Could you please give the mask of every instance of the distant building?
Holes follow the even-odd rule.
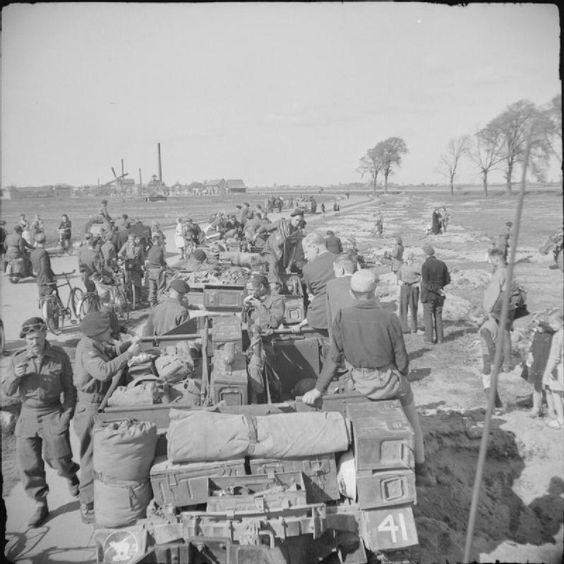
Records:
[[[224,179],[213,179],[204,181],[204,189],[205,193],[210,194],[219,194],[225,191],[226,183]]]
[[[67,185],[49,185],[51,186],[31,187],[7,187],[3,190],[2,195],[4,198],[17,200],[33,198],[69,198],[72,194],[72,187]]]
[[[227,179],[226,182],[226,188],[228,193],[246,193],[247,189],[243,180],[239,179]]]

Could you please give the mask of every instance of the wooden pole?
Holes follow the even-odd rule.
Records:
[[[162,185],[162,171],[161,152],[161,146],[159,141],[158,146],[158,172],[159,184]]]

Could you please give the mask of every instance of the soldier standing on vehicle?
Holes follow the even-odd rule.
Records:
[[[84,238],[85,245],[80,248],[78,254],[78,266],[81,273],[82,281],[87,292],[96,292],[96,285],[91,281],[92,276],[101,275],[102,271],[102,260],[99,252],[96,248],[96,241],[91,233],[87,233]]]
[[[421,272],[422,277],[421,284],[421,301],[423,305],[425,333],[424,342],[430,344],[443,342],[443,333],[442,312],[445,299],[445,294],[443,288],[450,283],[450,277],[448,269],[445,263],[435,257],[435,250],[431,245],[425,244],[422,249],[428,256],[423,264]]]
[[[189,286],[183,279],[176,279],[171,282],[167,298],[153,308],[143,331],[144,336],[162,335],[184,323],[189,320],[189,311],[187,307],[187,295],[190,290]]]
[[[269,268],[268,281],[277,281],[282,283],[281,274],[290,271],[295,263],[297,247],[303,238],[302,229],[304,218],[303,211],[296,209],[290,215],[290,220],[284,218],[269,224],[264,224],[259,227],[256,233],[257,238],[264,232],[270,233],[265,245],[265,257],[268,261]]]
[[[73,382],[73,373],[69,357],[62,348],[50,344],[46,338],[47,328],[45,322],[37,316],[24,321],[19,337],[25,339],[26,347],[12,356],[8,373],[1,385],[5,396],[18,396],[22,401],[21,412],[15,428],[17,456],[24,488],[28,496],[35,500],[36,508],[28,523],[29,527],[39,527],[49,515],[47,500],[49,489],[46,479],[42,449],[45,453],[45,460],[59,475],[67,480],[70,494],[75,498],[78,494],[78,479],[76,475],[79,467],[73,460],[69,437],[69,423],[74,413],[77,395]]]
[[[407,378],[409,363],[399,320],[395,314],[381,308],[375,297],[375,290],[377,283],[376,275],[368,270],[360,270],[351,277],[350,288],[356,301],[354,306],[342,309],[337,314],[332,328],[330,350],[315,388],[304,395],[302,401],[307,404],[314,404],[316,400],[322,396],[344,360],[348,366],[354,389],[372,400],[398,399],[413,429],[415,442],[414,447],[416,482],[420,487],[434,485],[434,479],[430,476],[425,462],[423,436],[410,384]]]
[[[78,400],[74,422],[74,429],[79,441],[81,471],[79,492],[81,516],[84,523],[92,523],[94,519],[93,456],[92,430],[94,423],[94,418],[100,404],[111,386],[112,379],[120,373],[130,359],[140,352],[139,339],[135,337],[132,341],[120,343],[118,347],[111,342],[112,327],[109,314],[104,312],[91,312],[84,317],[80,326],[82,337],[76,348],[74,383],[78,394]]]
[[[36,246],[30,254],[30,259],[39,290],[40,307],[43,298],[56,291],[55,280],[55,275],[52,270],[49,253],[45,248],[45,233],[38,233],[35,237]]]
[[[164,247],[159,233],[153,233],[152,238],[153,244],[147,253],[145,265],[148,274],[149,286],[149,299],[150,305],[154,307],[158,302],[158,294],[164,290],[166,282],[165,277],[165,273],[167,266],[164,253]]]

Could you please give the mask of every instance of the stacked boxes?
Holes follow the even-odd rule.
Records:
[[[361,514],[361,530],[364,537],[366,546],[369,550],[398,549],[417,544],[418,540],[411,507],[416,501],[414,462],[414,434],[398,400],[349,403],[346,407],[348,417],[352,422],[354,431],[353,446],[355,455],[357,496]]]
[[[246,358],[242,350],[242,333],[241,320],[235,316],[217,316],[213,318],[212,331],[213,364],[211,376],[211,388],[214,405],[222,401],[227,405],[246,405],[248,401],[248,384]]]

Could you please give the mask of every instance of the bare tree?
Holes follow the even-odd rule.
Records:
[[[377,178],[382,169],[382,164],[379,158],[378,152],[376,151],[376,147],[367,150],[366,155],[361,158],[359,166],[357,170],[363,178],[365,174],[369,174],[372,180],[374,193],[376,192],[377,186]]]
[[[491,130],[486,127],[476,133],[468,151],[468,157],[480,170],[485,197],[488,198],[488,176],[490,172],[496,168],[503,159],[503,155],[502,151],[503,145],[503,139],[497,130]]]
[[[388,179],[394,166],[401,166],[402,155],[407,154],[408,150],[404,140],[398,137],[391,137],[377,144],[374,148],[374,150],[378,156],[379,161],[382,165],[382,172],[384,176],[384,191],[387,192],[388,186]]]
[[[454,195],[454,180],[462,157],[467,154],[470,146],[470,138],[467,134],[463,136],[451,139],[448,143],[446,151],[441,155],[439,163],[439,169],[448,177],[451,195]]]
[[[551,152],[557,159],[562,166],[562,105],[561,94],[557,94],[547,105],[545,110],[546,116],[550,123],[550,129],[548,132],[548,139],[551,148]]]
[[[531,165],[532,172],[538,177],[542,177],[550,150],[548,143],[547,131],[548,123],[546,114],[529,101],[521,100],[510,106],[488,124],[487,128],[503,139],[503,150],[505,166],[506,190],[508,194],[512,194],[512,178],[516,165],[524,165],[526,142],[527,136],[534,124],[534,138],[531,145],[531,150],[528,164]]]

